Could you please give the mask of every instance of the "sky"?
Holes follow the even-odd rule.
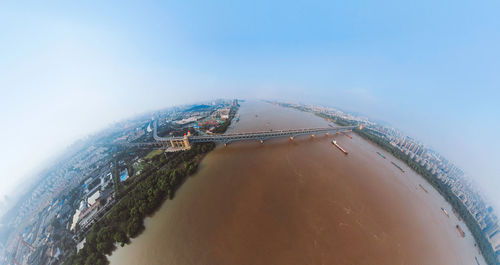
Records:
[[[500,211],[500,155],[499,126],[500,106],[500,2],[496,0],[460,1],[259,1],[216,1],[5,1],[0,4],[0,145],[0,211],[26,180],[46,164],[48,160],[74,141],[124,118],[168,106],[218,98],[262,98],[328,105],[364,114],[374,119],[385,121],[438,151],[462,168],[484,191]]]

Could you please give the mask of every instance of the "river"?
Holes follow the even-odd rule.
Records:
[[[470,231],[452,213],[451,207],[426,181],[388,153],[352,133],[352,139],[342,135],[330,136],[302,136],[291,141],[287,139],[268,140],[263,145],[256,142],[234,143],[225,148],[220,146],[206,156],[196,174],[188,178],[176,194],[175,198],[164,203],[155,215],[145,220],[146,230],[128,245],[117,248],[109,258],[112,265],[125,264],[173,264],[177,265],[220,264],[451,264],[476,264],[476,255],[481,265],[485,263],[474,244]],[[240,121],[230,126],[232,132],[253,131],[261,129],[278,129],[328,126],[328,122],[314,115],[261,102],[241,102]],[[346,156],[330,143],[333,138],[350,153]],[[462,238],[455,227],[459,223],[467,236]],[[448,218],[442,211],[441,206],[451,214]],[[405,172],[401,172],[391,161],[402,167]],[[376,152],[383,154],[387,159],[382,158]]]

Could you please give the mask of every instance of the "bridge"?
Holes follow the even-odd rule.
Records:
[[[276,130],[262,131],[238,133],[232,133],[218,134],[199,136],[194,136],[189,133],[181,137],[159,137],[157,134],[157,125],[155,121],[153,137],[157,144],[168,145],[174,149],[188,149],[191,147],[191,143],[201,143],[208,142],[223,143],[225,146],[232,142],[241,141],[256,140],[262,143],[269,139],[283,137],[287,137],[291,140],[298,136],[305,135],[311,135],[311,137],[315,137],[316,135],[323,134],[327,135],[330,133],[344,133],[356,128],[362,129],[362,126],[337,126],[318,128],[289,129],[285,130]]]

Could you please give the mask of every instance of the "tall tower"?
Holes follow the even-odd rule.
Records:
[[[189,131],[187,135],[184,135],[183,140],[184,147],[185,149],[189,149],[191,148],[188,136],[190,136],[190,132]]]

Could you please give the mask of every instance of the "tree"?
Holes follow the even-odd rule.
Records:
[[[113,238],[115,242],[124,243],[128,243],[128,238],[126,234],[121,230],[117,230],[119,231],[116,231],[113,237]]]
[[[97,245],[97,250],[102,253],[105,254],[111,254],[111,253],[113,249],[113,244],[109,241],[102,241],[104,242],[99,242]]]
[[[131,237],[133,238],[136,237],[143,228],[142,218],[140,221],[138,218],[132,218],[129,223],[127,227],[127,234]]]
[[[130,216],[133,218],[135,218],[140,215],[138,209],[135,207],[134,207],[130,209]]]
[[[81,265],[86,264],[107,264],[106,256],[104,254],[110,253],[114,247],[115,241],[123,245],[129,242],[129,237],[136,237],[144,228],[143,219],[145,215],[153,212],[161,203],[163,199],[167,196],[171,199],[173,198],[176,190],[187,174],[192,174],[196,169],[198,165],[200,153],[212,150],[216,145],[212,143],[206,143],[202,144],[194,144],[192,149],[180,152],[164,154],[168,157],[164,160],[162,155],[145,165],[140,175],[132,179],[125,185],[117,182],[116,162],[121,158],[115,159],[115,168],[113,174],[113,179],[119,188],[117,196],[118,201],[103,219],[93,225],[86,237],[86,243],[83,249],[76,253],[76,251],[65,260],[64,264],[77,264]]]
[[[111,227],[103,226],[97,233],[97,242],[100,242],[109,241],[112,237],[113,232]]]
[[[130,217],[129,210],[128,212],[125,208],[124,210],[120,211],[118,215],[118,219],[116,220],[123,221],[127,221]]]
[[[175,169],[171,172],[170,177],[170,184],[172,187],[176,187],[185,176],[185,171],[180,169]]]
[[[195,173],[197,169],[196,165],[191,163],[188,167],[187,170],[187,175],[191,175]]]

